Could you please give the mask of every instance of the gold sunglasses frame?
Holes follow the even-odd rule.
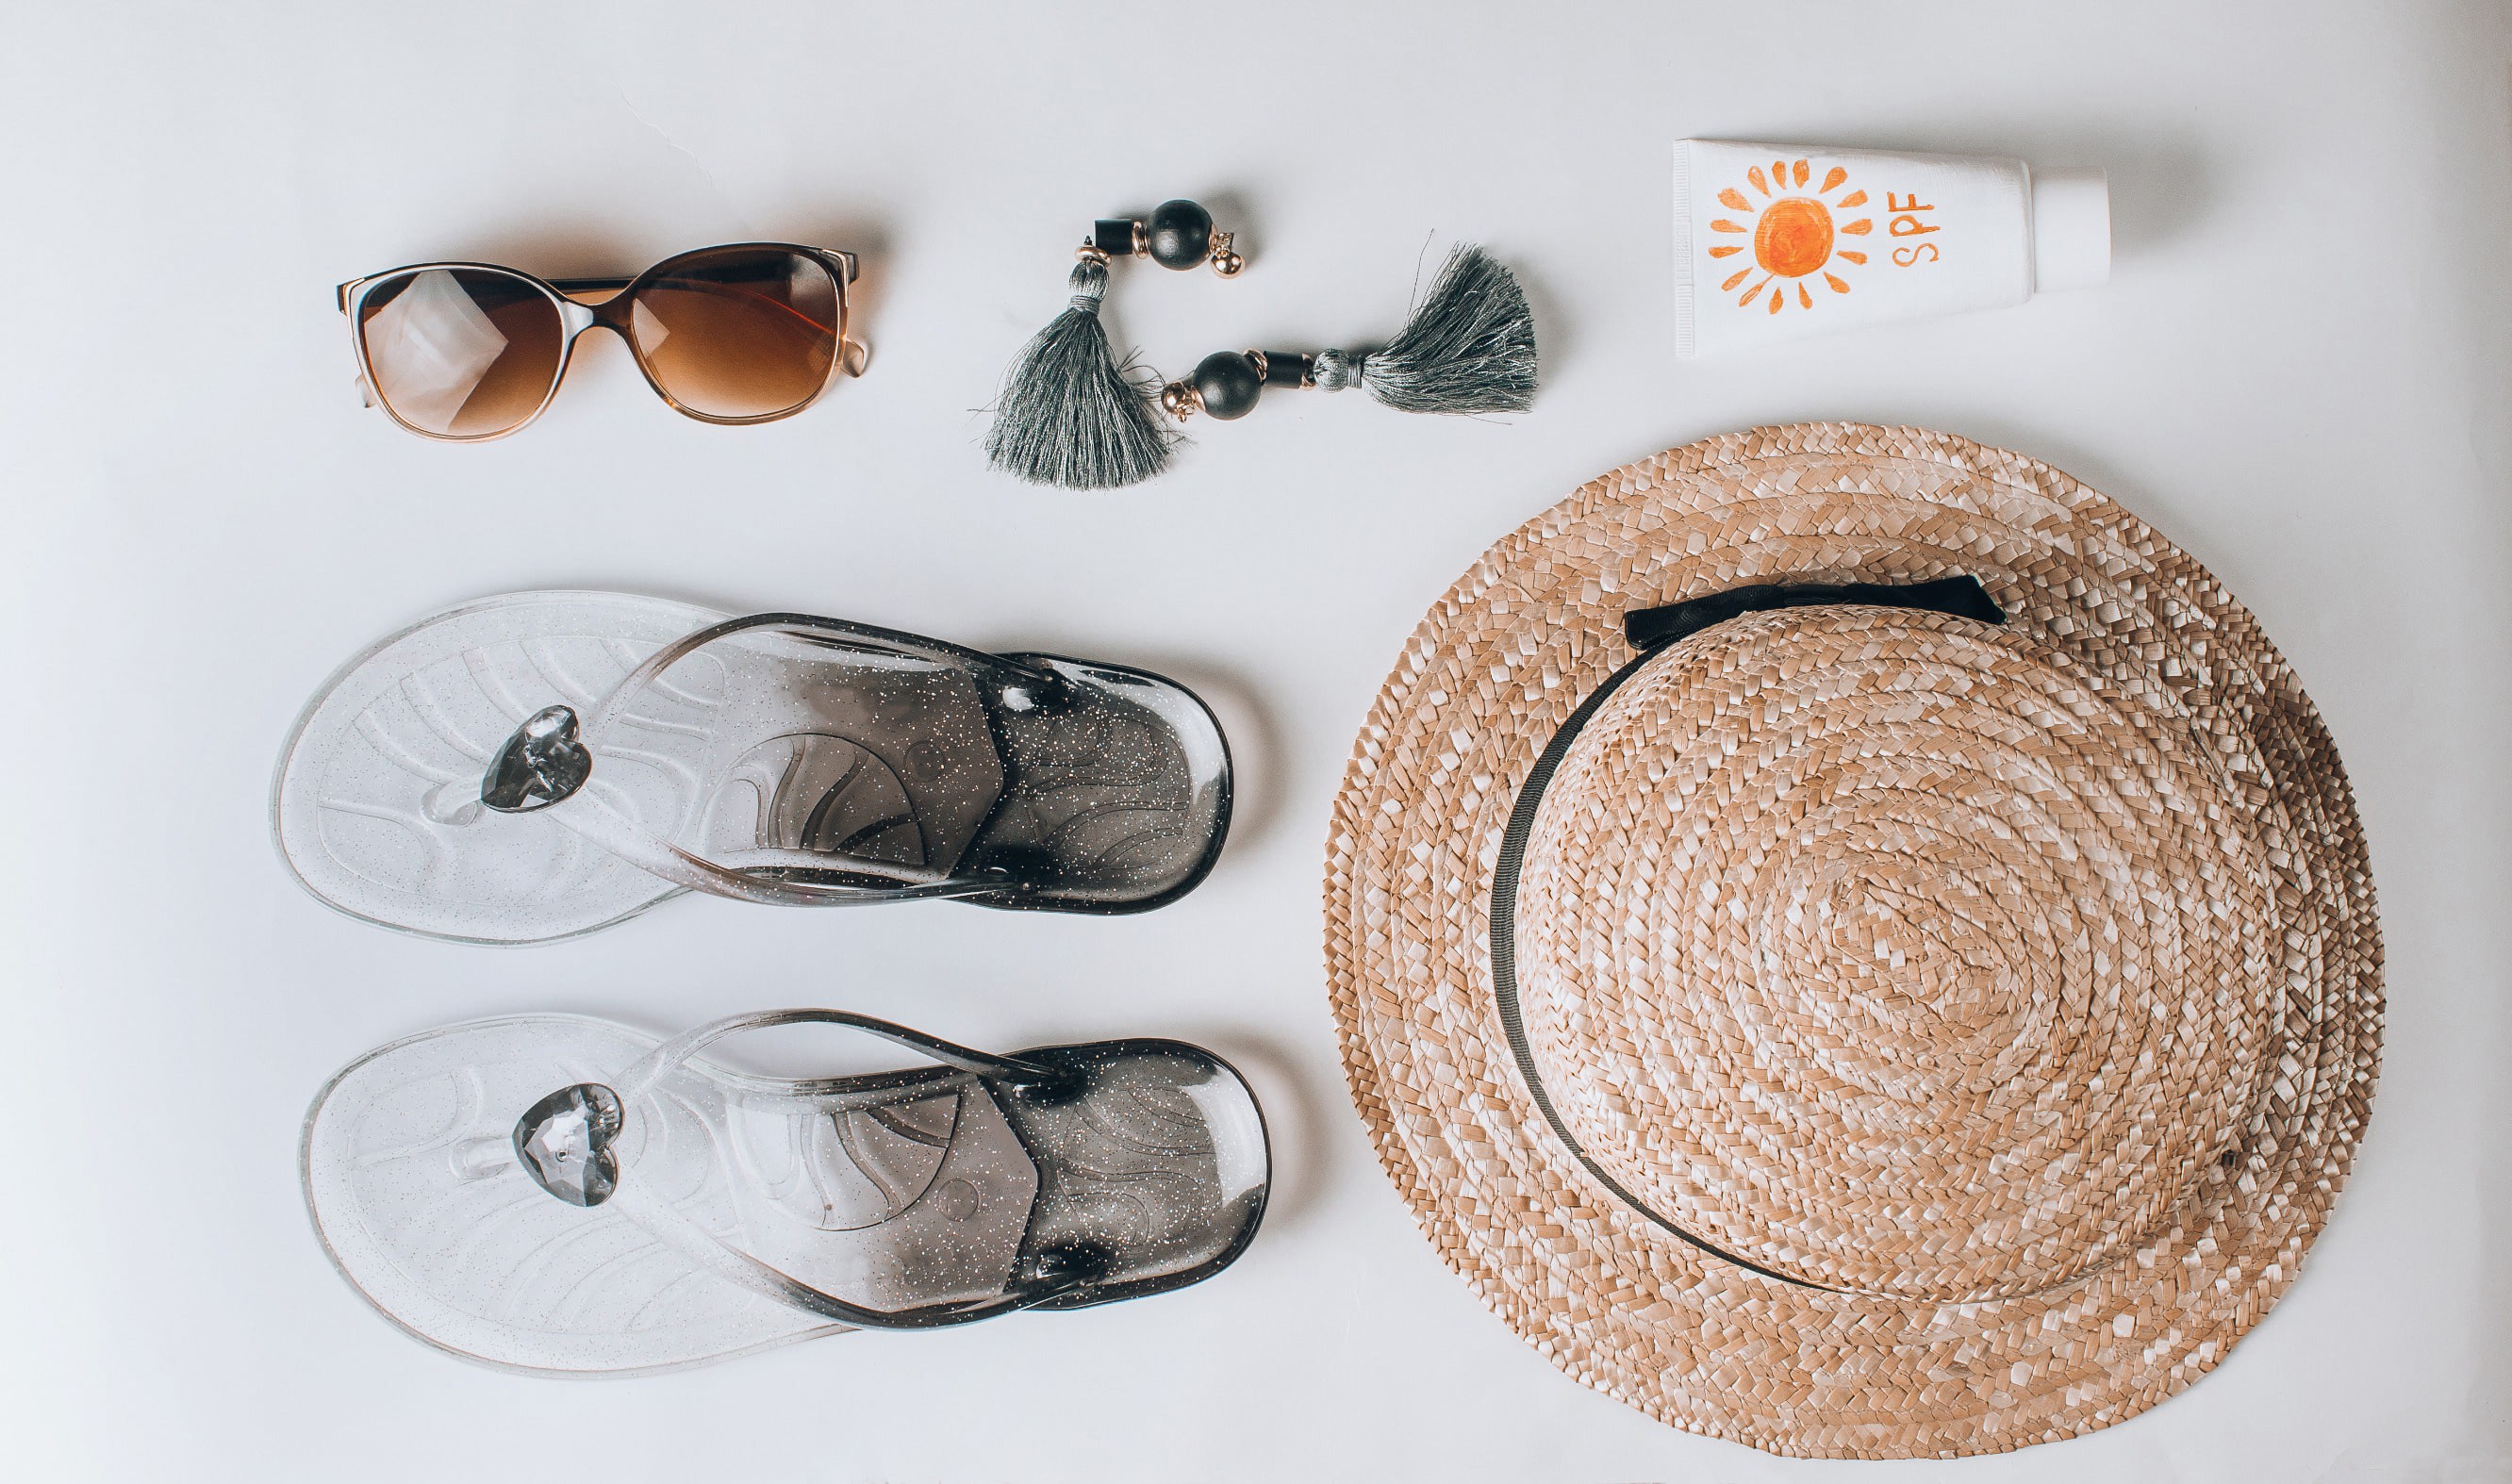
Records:
[[[503,265],[467,261],[444,261],[407,265],[344,282],[335,288],[335,303],[349,323],[361,393],[366,405],[383,410],[397,425],[418,436],[443,442],[481,443],[508,437],[531,425],[554,403],[581,334],[596,328],[608,329],[621,337],[649,387],[673,410],[699,422],[737,426],[782,420],[814,407],[842,375],[860,378],[868,365],[869,349],[849,334],[849,287],[859,272],[857,255],[849,251],[779,242],[720,244],[674,254],[633,276],[547,279]],[[828,374],[810,396],[790,408],[762,414],[724,416],[700,411],[676,399],[657,377],[637,341],[627,318],[638,290],[691,259],[729,251],[779,251],[798,254],[820,265],[833,279],[837,311],[837,349]],[[499,275],[531,287],[551,302],[561,318],[563,337],[558,362],[547,388],[530,413],[510,427],[490,433],[463,435],[428,431],[405,419],[378,391],[370,362],[361,310],[370,295],[387,285],[427,272],[453,270]],[[579,295],[607,295],[588,305]]]

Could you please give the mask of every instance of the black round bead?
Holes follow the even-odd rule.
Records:
[[[1216,419],[1229,420],[1244,416],[1255,408],[1265,382],[1253,361],[1242,352],[1216,352],[1198,363],[1192,377],[1205,412]]]
[[[1153,211],[1146,224],[1150,255],[1163,266],[1179,270],[1190,269],[1203,263],[1209,254],[1213,221],[1208,212],[1195,202],[1181,199],[1164,202]]]

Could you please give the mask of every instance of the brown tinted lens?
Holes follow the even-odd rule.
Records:
[[[560,310],[545,293],[529,282],[505,274],[459,268],[424,270],[379,285],[362,300],[359,328],[374,391],[398,417],[422,431],[450,437],[482,437],[510,430],[528,420],[546,401],[561,364],[565,335]]]
[[[759,417],[794,410],[814,398],[828,379],[838,346],[838,292],[834,276],[817,259],[779,249],[727,248],[695,253],[666,263],[638,291],[629,314],[635,343],[649,372],[672,399],[697,413],[726,418]]]

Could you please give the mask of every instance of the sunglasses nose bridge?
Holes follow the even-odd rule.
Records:
[[[581,330],[607,329],[626,339],[630,337],[634,293],[623,291],[595,305],[575,305],[576,310],[583,316]]]
[[[587,305],[570,298],[563,301],[562,311],[565,319],[567,338],[571,344],[585,332],[597,329],[608,329],[626,340],[631,340],[632,294],[621,291],[598,304]]]

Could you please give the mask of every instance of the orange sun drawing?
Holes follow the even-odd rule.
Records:
[[[1747,308],[1768,289],[1767,312],[1778,315],[1786,302],[1790,286],[1800,308],[1812,309],[1815,300],[1805,280],[1819,273],[1831,292],[1849,293],[1852,286],[1828,270],[1834,261],[1864,265],[1867,254],[1837,244],[1837,239],[1871,234],[1872,218],[1864,216],[1835,225],[1835,215],[1867,204],[1867,193],[1861,188],[1828,203],[1822,198],[1847,185],[1847,171],[1834,166],[1811,194],[1784,194],[1808,185],[1811,162],[1802,159],[1773,162],[1767,175],[1759,165],[1747,170],[1747,178],[1767,202],[1761,206],[1735,187],[1721,189],[1718,200],[1746,219],[1716,218],[1710,224],[1712,232],[1750,236],[1751,262],[1721,284],[1722,292],[1733,293],[1751,279],[1737,303]],[[1724,258],[1747,251],[1746,243],[1714,245],[1707,250],[1711,258]]]

